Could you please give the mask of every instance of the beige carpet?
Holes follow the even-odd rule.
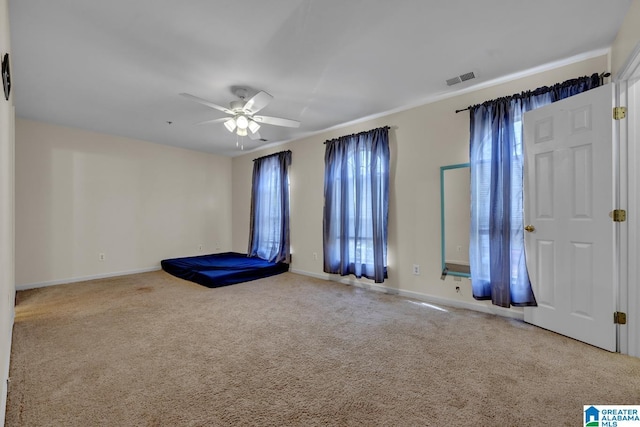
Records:
[[[415,301],[288,273],[270,278],[217,289],[209,289],[157,272],[19,292],[16,310],[6,422],[7,426],[465,426],[582,425],[583,404],[640,404],[640,359],[609,353],[518,321],[457,309],[437,310]]]

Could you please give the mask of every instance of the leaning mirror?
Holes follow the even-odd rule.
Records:
[[[443,278],[445,274],[455,276],[470,277],[469,250],[470,220],[470,167],[469,163],[444,166],[440,167],[441,197],[441,253]]]

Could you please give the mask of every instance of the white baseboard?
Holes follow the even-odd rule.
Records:
[[[501,316],[520,320],[524,319],[523,311],[509,309],[497,306],[476,302],[460,301],[422,293],[391,288],[380,284],[375,284],[361,281],[351,276],[337,276],[324,273],[320,274],[296,269],[289,269],[291,273],[299,274],[324,280],[333,281],[366,289],[405,297],[436,304],[457,308],[467,309]]]
[[[95,275],[63,279],[44,282],[27,284],[16,285],[16,290],[18,291],[37,288],[73,283],[106,278],[142,273],[160,270],[160,265],[148,268],[117,272]]]

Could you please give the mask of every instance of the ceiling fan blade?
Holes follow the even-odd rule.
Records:
[[[261,91],[255,95],[247,101],[243,107],[244,110],[252,114],[257,112],[265,107],[270,103],[273,98],[273,96],[263,91]]]
[[[254,133],[249,132],[249,138],[252,140],[260,140],[261,138],[260,134],[257,131]]]
[[[225,117],[221,118],[203,121],[194,124],[199,125],[207,124],[224,122],[230,119],[229,117]]]
[[[234,114],[233,111],[232,111],[225,107],[220,106],[204,99],[185,93],[180,93],[179,95],[196,102],[217,110],[224,112],[228,114]]]
[[[256,121],[256,122],[273,125],[280,126],[296,128],[300,127],[300,122],[293,120],[275,117],[265,116],[252,116],[252,119]]]

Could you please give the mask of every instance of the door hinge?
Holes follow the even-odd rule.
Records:
[[[614,324],[616,324],[625,325],[627,322],[626,317],[626,313],[622,312],[614,312]]]
[[[626,220],[626,210],[618,209],[611,211],[610,216],[614,222],[625,222]]]
[[[614,107],[613,110],[613,119],[616,120],[620,120],[625,118],[626,117],[627,109],[626,107]]]

